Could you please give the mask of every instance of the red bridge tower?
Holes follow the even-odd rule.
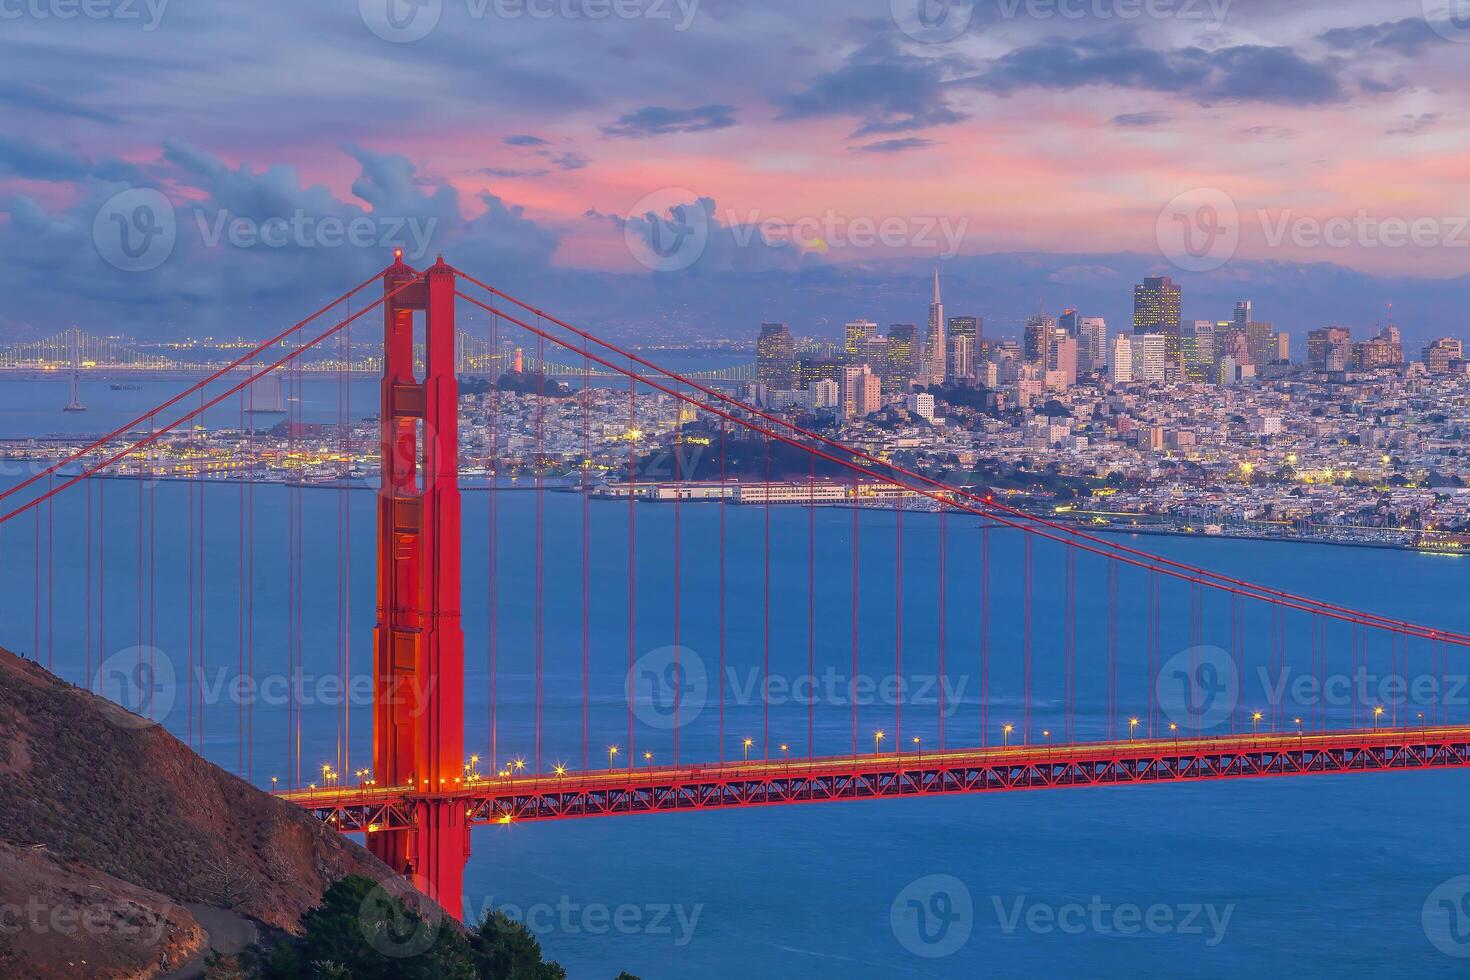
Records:
[[[469,828],[463,804],[448,801],[439,794],[456,789],[463,774],[464,687],[461,612],[461,504],[458,480],[458,392],[456,375],[455,272],[441,260],[422,276],[402,262],[401,252],[384,276],[385,302],[384,373],[381,388],[381,478],[378,507],[378,610],[374,655],[374,778],[379,786],[408,787],[415,811],[415,829],[369,834],[369,850],[395,870],[408,876],[455,917],[462,917],[463,871],[470,852]],[[416,312],[422,312],[423,379],[415,373]]]

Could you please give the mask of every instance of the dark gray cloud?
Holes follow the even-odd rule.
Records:
[[[1226,101],[1254,101],[1294,105],[1317,105],[1343,102],[1348,96],[1338,77],[1342,62],[1335,58],[1312,62],[1288,48],[1241,44],[1211,51],[1196,47],[1162,50],[1145,46],[1130,37],[1091,37],[1076,40],[1054,39],[1016,49],[990,62],[982,72],[966,80],[965,84],[987,91],[1005,94],[1036,88],[1068,90],[1093,85],[1171,93],[1205,104]]]
[[[917,130],[961,121],[966,116],[948,104],[945,77],[958,63],[950,59],[920,57],[895,49],[890,43],[879,41],[854,51],[842,66],[813,80],[804,89],[778,98],[782,119],[852,116],[862,121],[851,138]]]
[[[1155,111],[1146,111],[1142,112],[1118,114],[1111,121],[1113,125],[1128,128],[1145,128],[1159,126],[1171,121],[1171,116],[1166,113]]]
[[[607,136],[617,138],[637,138],[723,129],[737,125],[732,105],[711,104],[688,109],[674,109],[661,106],[647,106],[623,115],[613,124],[602,127],[601,131]]]
[[[515,134],[504,137],[503,142],[508,145],[525,147],[534,146],[544,146],[549,145],[549,141],[533,135],[527,134]]]
[[[849,148],[854,152],[880,154],[890,154],[925,148],[938,144],[936,140],[919,137],[907,137],[882,140],[860,146]]]
[[[31,140],[23,137],[0,134],[0,176],[10,176],[39,181],[67,183],[93,177],[110,181],[136,181],[141,179],[139,169],[130,163],[110,158],[103,158],[95,162],[83,154],[45,142]]]

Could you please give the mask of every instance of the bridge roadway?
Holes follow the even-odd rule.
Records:
[[[519,821],[865,799],[1054,788],[1200,781],[1214,779],[1470,767],[1470,726],[1431,726],[1324,732],[1268,733],[892,753],[874,753],[817,758],[767,759],[697,766],[618,768],[526,776],[464,778],[436,793],[425,787],[381,787],[367,784],[277,792],[277,796],[309,811],[341,831],[351,833],[413,828],[415,808],[429,802],[462,801],[471,825],[507,824]]]

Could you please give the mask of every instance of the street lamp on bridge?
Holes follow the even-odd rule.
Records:
[[[879,754],[881,741],[886,737],[886,733],[882,730],[875,730],[873,735],[874,739],[875,752],[875,756]]]
[[[615,759],[619,751],[619,747],[616,745],[611,745],[608,747],[609,769],[610,770],[614,769]]]
[[[1014,730],[1014,725],[1010,723],[1005,723],[1002,728],[1003,742],[1003,748],[1008,747],[1008,742],[1009,736]]]

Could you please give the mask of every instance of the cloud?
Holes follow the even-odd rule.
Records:
[[[78,102],[56,94],[36,84],[16,82],[0,82],[0,104],[8,104],[17,108],[31,110],[54,116],[68,117],[106,123],[122,123],[121,119],[114,115],[93,109]]]
[[[991,61],[982,73],[965,80],[965,84],[1002,95],[1037,88],[1067,90],[1094,85],[1171,93],[1204,104],[1226,101],[1261,102],[1294,105],[1316,105],[1343,102],[1347,96],[1337,76],[1340,60],[1309,61],[1289,48],[1242,44],[1209,51],[1196,47],[1162,50],[1151,49],[1125,37],[1092,37],[1079,40],[1054,39],[1013,50]]]
[[[393,245],[423,246],[422,263],[444,251],[468,269],[492,269],[508,282],[547,282],[561,234],[528,218],[521,209],[490,193],[466,203],[448,182],[419,172],[406,158],[349,146],[343,149],[359,165],[350,196],[341,197],[322,185],[304,185],[294,168],[234,166],[184,141],[167,141],[157,162],[139,170],[137,182],[108,180],[97,175],[109,164],[86,167],[84,157],[58,160],[71,168],[73,197],[66,205],[48,206],[24,194],[0,200],[0,290],[15,298],[5,316],[39,335],[74,322],[146,336],[170,335],[184,329],[255,336],[298,318],[308,302],[370,276],[387,264]],[[125,272],[105,261],[93,224],[117,193],[139,186],[167,191],[178,241],[162,265],[144,272]],[[239,221],[307,229],[288,233],[280,244],[236,244],[224,230]],[[0,153],[14,168],[19,161],[44,162],[55,149],[20,147],[12,138]],[[333,240],[320,230],[328,224],[365,224],[372,231],[363,242]]]
[[[1298,135],[1297,131],[1289,128],[1271,125],[1258,125],[1241,129],[1241,134],[1263,142],[1280,142],[1295,139]]]
[[[1113,125],[1126,128],[1146,128],[1162,125],[1171,121],[1171,117],[1166,113],[1154,111],[1135,112],[1116,115],[1111,121]]]
[[[548,175],[551,171],[547,169],[525,168],[526,169],[493,167],[484,167],[476,170],[475,173],[482,176],[510,179],[535,178]]]
[[[574,151],[565,151],[552,154],[550,158],[555,166],[563,170],[575,170],[584,168],[589,165],[590,159],[581,153]]]
[[[1408,114],[1400,116],[1400,123],[1395,127],[1385,131],[1387,135],[1416,136],[1423,134],[1438,124],[1442,117],[1442,113],[1433,113]]]
[[[862,121],[851,138],[917,130],[961,121],[966,116],[947,103],[945,74],[957,63],[950,59],[926,58],[900,52],[886,42],[875,42],[853,52],[842,67],[816,78],[805,89],[778,98],[782,119],[792,120],[850,115]]]
[[[526,134],[517,134],[504,137],[503,142],[508,145],[525,147],[536,146],[544,146],[549,145],[548,141],[537,136]]]
[[[0,134],[0,175],[54,183],[67,183],[90,177],[114,181],[141,181],[140,171],[133,164],[110,158],[104,158],[95,162],[84,155],[49,143]]]
[[[931,139],[919,137],[907,137],[882,140],[856,147],[849,148],[854,152],[867,153],[886,154],[897,153],[937,145],[937,141]]]
[[[1431,45],[1445,42],[1445,37],[1436,32],[1427,17],[1422,16],[1358,27],[1330,29],[1318,36],[1329,46],[1339,51],[1362,52],[1373,50],[1387,50],[1408,57],[1419,54]]]
[[[695,276],[713,273],[764,273],[796,270],[822,264],[821,257],[782,240],[770,240],[759,225],[723,221],[713,198],[701,197],[671,206],[662,213],[650,212],[625,216],[603,213],[589,208],[586,218],[617,228],[627,236],[640,241],[656,252],[660,243],[681,238],[683,228],[698,227],[706,233],[706,239],[696,257],[686,268],[662,276]]]
[[[601,128],[606,136],[616,138],[637,138],[723,129],[736,125],[733,106],[712,104],[689,109],[673,109],[660,106],[647,106],[619,117],[616,123]]]

